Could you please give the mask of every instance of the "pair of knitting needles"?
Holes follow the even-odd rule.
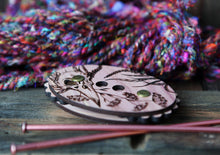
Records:
[[[87,125],[77,124],[72,124],[66,125],[68,124],[40,125],[29,125],[25,123],[22,124],[22,130],[24,133],[28,131],[107,131],[109,132],[102,133],[83,136],[53,140],[48,141],[31,143],[17,146],[13,144],[11,146],[11,152],[13,155],[19,152],[25,151],[42,149],[47,148],[60,146],[74,144],[89,142],[107,139],[112,138],[127,136],[140,134],[144,134],[150,132],[199,132],[216,133],[220,133],[220,127],[209,127],[215,125],[220,125],[220,119],[216,120],[212,120],[196,122],[184,123],[177,124],[171,125],[103,125],[91,124]]]

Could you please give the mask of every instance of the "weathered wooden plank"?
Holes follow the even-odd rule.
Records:
[[[9,149],[11,143],[20,144],[46,140],[75,136],[88,134],[93,132],[30,132],[26,134],[21,133],[20,124],[25,121],[29,123],[64,123],[68,124],[75,123],[94,123],[94,122],[71,115],[56,107],[44,93],[44,89],[24,89],[17,92],[8,91],[0,92],[0,154],[10,154]],[[186,133],[154,133],[139,137],[136,136],[131,139],[126,137],[89,143],[73,145],[35,151],[31,152],[31,154],[90,154],[159,154],[219,154],[220,150],[220,134],[208,134],[200,133],[196,134]],[[163,122],[163,124],[168,124],[186,122],[220,118],[220,92],[214,91],[213,92],[207,91],[178,91],[179,97],[182,101],[179,108],[170,118]],[[130,143],[132,143],[134,147],[139,141],[139,145],[135,149],[131,147]],[[29,154],[30,152],[27,152],[23,154]],[[134,141],[138,138],[137,142]]]
[[[214,91],[212,90],[217,91],[218,90],[219,92],[220,88],[220,80],[219,79],[212,82],[208,82],[204,80],[203,83],[203,89],[206,90],[210,90]]]
[[[203,90],[203,88],[201,84],[201,80],[199,79],[192,79],[190,80],[183,80],[169,81],[165,82],[167,83],[175,90],[189,90],[198,91]]]

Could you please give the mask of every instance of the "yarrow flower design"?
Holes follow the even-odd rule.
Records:
[[[126,98],[128,101],[134,101],[138,100],[138,97],[134,94],[127,92],[123,93],[123,94]]]
[[[121,100],[117,98],[115,98],[112,102],[111,100],[109,105],[108,103],[108,106],[112,107],[116,106],[121,103]]]

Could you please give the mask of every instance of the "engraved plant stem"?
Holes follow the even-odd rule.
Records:
[[[77,91],[81,94],[80,95],[82,94],[89,99],[90,99],[95,103],[97,104],[95,99],[93,98],[91,98],[87,95],[81,91],[77,89],[75,89],[68,87],[69,88],[68,91],[69,89]]]
[[[95,103],[100,107],[101,106],[100,102],[100,98],[97,92],[94,88],[93,86],[94,84],[92,80],[95,74],[103,68],[100,66],[99,66],[91,72],[90,73],[84,65],[82,65],[83,70],[86,72],[87,77],[91,77],[88,79],[91,81],[91,85],[90,85],[92,90],[95,94],[98,99],[97,101],[93,98],[89,98],[92,99],[94,103]]]

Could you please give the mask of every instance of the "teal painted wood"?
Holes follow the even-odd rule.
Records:
[[[10,154],[10,147],[11,143],[20,144],[69,137],[95,133],[93,132],[34,132],[34,131],[24,134],[21,131],[21,123],[25,121],[31,124],[41,124],[58,123],[74,124],[78,123],[83,124],[94,123],[94,122],[77,117],[67,113],[55,106],[55,104],[44,94],[44,90],[40,88],[41,89],[24,89],[16,92],[10,91],[6,91],[0,92],[0,154]],[[193,133],[150,133],[143,136],[126,137],[82,144],[79,144],[66,146],[23,153],[24,154],[79,154],[139,154],[199,154],[197,155],[206,154],[219,154],[220,150],[220,134]],[[220,92],[214,91],[177,91],[181,100],[181,103],[179,108],[170,118],[163,122],[163,124],[169,124],[187,122],[214,119],[220,119]]]

